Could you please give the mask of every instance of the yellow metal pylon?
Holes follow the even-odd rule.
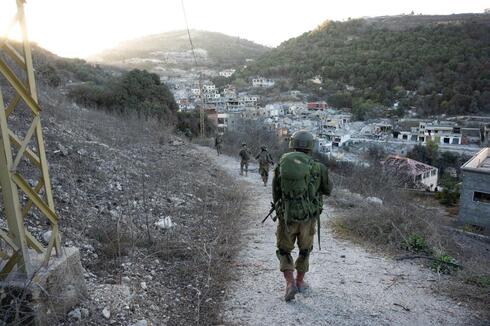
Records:
[[[60,242],[58,230],[58,217],[55,210],[45,150],[40,117],[41,109],[38,102],[31,50],[26,27],[24,8],[25,0],[16,0],[17,6],[17,12],[9,29],[17,24],[20,28],[22,37],[22,46],[13,46],[7,37],[9,32],[0,41],[0,76],[6,80],[9,90],[0,90],[0,183],[7,223],[7,230],[0,230],[0,238],[6,245],[0,246],[0,279],[4,279],[14,272],[30,277],[34,273],[29,253],[30,248],[43,256],[43,264],[47,265],[53,250],[60,254]],[[36,208],[38,212],[48,219],[51,233],[47,246],[43,244],[30,233],[25,224],[25,220],[32,208]],[[28,130],[22,135],[9,128],[9,116],[24,107],[28,108],[28,116],[32,118],[28,126]],[[35,185],[31,185],[26,179],[37,176],[38,180]]]

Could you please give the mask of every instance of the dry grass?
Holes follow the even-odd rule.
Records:
[[[438,273],[450,274],[445,280],[435,284],[434,289],[449,295],[459,301],[466,301],[485,314],[484,307],[490,305],[490,244],[475,239],[455,231],[448,225],[450,220],[445,211],[436,201],[420,197],[399,188],[398,181],[382,174],[374,167],[368,168],[351,166],[347,169],[338,168],[333,177],[337,189],[331,199],[339,212],[331,222],[333,229],[341,236],[379,251],[387,253],[396,258],[415,259],[424,261],[427,267]],[[362,199],[373,195],[383,201],[382,206]],[[338,191],[343,188],[348,190]]]

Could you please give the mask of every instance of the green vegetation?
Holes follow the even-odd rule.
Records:
[[[438,199],[441,204],[448,206],[454,206],[459,202],[460,192],[459,184],[460,182],[458,178],[454,178],[447,174],[444,174],[441,178],[439,183],[443,187],[442,191],[436,194],[436,198]]]
[[[428,250],[428,245],[426,240],[424,237],[417,234],[411,234],[407,239],[402,242],[402,248],[403,248],[410,251],[417,252],[427,252]]]
[[[460,168],[465,162],[471,158],[471,157],[463,154],[459,154],[447,151],[439,152],[437,143],[433,141],[428,141],[426,146],[419,144],[415,145],[412,150],[407,153],[407,157],[436,167],[439,169],[440,174],[444,175],[448,169],[452,169],[456,170],[458,174]]]
[[[71,87],[68,96],[77,102],[85,106],[100,108],[113,112],[122,113],[129,113],[134,112],[146,118],[151,117],[156,117],[160,120],[172,121],[178,108],[172,94],[165,85],[161,83],[158,75],[149,73],[141,70],[133,70],[122,75],[122,76],[112,78],[105,83],[89,82]]]
[[[445,274],[450,274],[455,271],[458,267],[456,259],[450,255],[449,254],[441,253],[442,254],[438,255],[431,265],[431,269],[435,272]]]
[[[477,276],[469,277],[466,281],[466,283],[475,285],[481,288],[490,288],[490,276],[488,275],[480,275],[482,276]]]
[[[391,107],[394,103],[399,102],[396,114],[402,114],[411,107],[416,107],[422,114],[457,114],[483,112],[490,113],[490,71],[488,64],[490,53],[490,26],[488,17],[472,20],[471,15],[449,23],[440,23],[436,20],[399,29],[389,28],[380,23],[361,19],[344,22],[328,22],[313,31],[287,41],[264,55],[237,76],[241,78],[260,74],[272,77],[293,79],[297,84],[308,85],[313,89],[320,89],[332,105],[353,107],[355,116],[359,119],[368,118],[375,111]],[[308,80],[317,75],[323,76],[323,85],[312,85]]]
[[[191,139],[195,137],[199,136],[200,130],[200,115],[199,111],[195,110],[190,112],[177,112],[177,122],[175,126],[176,131],[181,134]],[[216,126],[208,119],[205,119],[205,134],[209,136],[210,135],[214,135]]]

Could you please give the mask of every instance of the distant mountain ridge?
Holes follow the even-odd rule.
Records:
[[[146,36],[124,42],[113,49],[105,51],[91,58],[93,60],[108,63],[136,65],[142,68],[151,68],[160,65],[167,67],[187,67],[194,64],[191,48],[186,30],[182,30]],[[244,65],[247,59],[256,59],[271,49],[270,48],[242,38],[230,36],[221,33],[192,30],[190,32],[196,55],[198,65],[212,67],[234,67]]]

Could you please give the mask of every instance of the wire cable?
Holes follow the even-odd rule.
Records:
[[[196,67],[197,69],[197,59],[195,53],[194,47],[191,36],[189,28],[187,16],[184,3],[184,0],[181,0],[181,2],[184,18],[189,41],[191,48],[194,61]]]

